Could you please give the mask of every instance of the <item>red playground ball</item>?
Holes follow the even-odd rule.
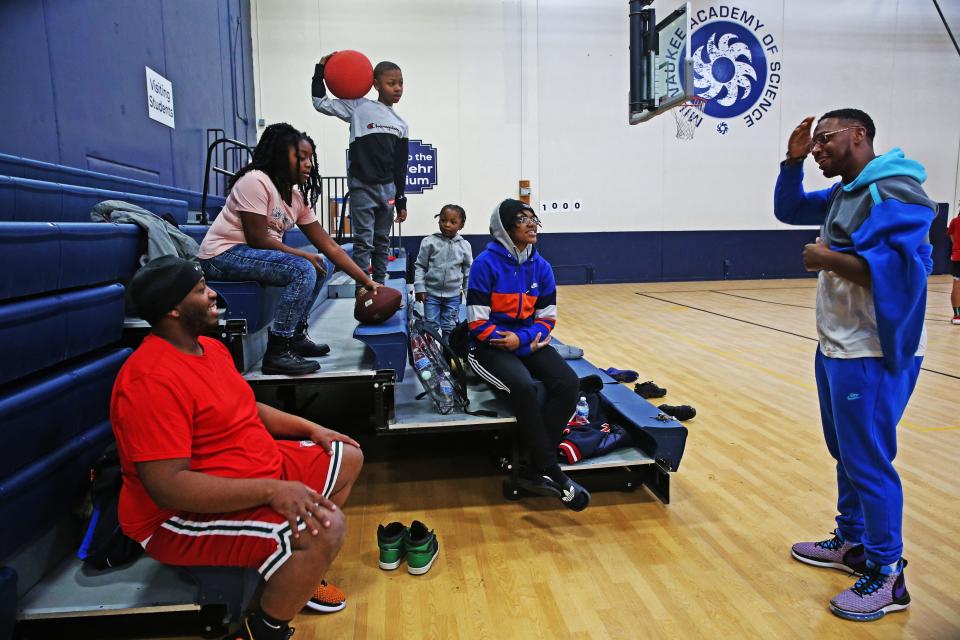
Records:
[[[373,68],[368,58],[363,54],[354,50],[342,50],[332,55],[324,66],[324,81],[331,92],[340,99],[356,99],[365,96],[370,90],[373,84]]]
[[[354,312],[354,316],[357,321],[366,324],[379,324],[389,319],[401,306],[402,297],[398,290],[384,286],[379,289],[377,293],[368,291],[356,299]]]

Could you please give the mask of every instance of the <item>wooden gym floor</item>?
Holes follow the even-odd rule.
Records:
[[[486,455],[455,455],[368,463],[347,507],[349,537],[328,578],[348,592],[348,608],[330,616],[303,614],[294,621],[298,638],[518,638],[960,638],[960,473],[960,328],[949,325],[949,276],[931,277],[927,317],[929,349],[917,388],[900,428],[898,467],[904,483],[907,584],[913,600],[910,610],[867,624],[836,619],[827,608],[828,599],[853,583],[845,574],[799,564],[788,555],[792,541],[825,539],[834,526],[835,471],[822,439],[813,371],[815,280],[793,280],[567,286],[560,288],[558,338],[582,347],[595,365],[634,369],[670,391],[661,402],[696,405],[698,416],[687,424],[690,433],[680,471],[672,476],[672,504],[665,506],[647,493],[597,493],[589,510],[575,515],[545,497],[505,503],[499,480]],[[431,572],[421,577],[377,569],[377,524],[421,519],[438,532],[442,552]]]

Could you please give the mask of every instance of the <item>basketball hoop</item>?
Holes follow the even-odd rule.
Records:
[[[707,100],[698,96],[694,96],[687,101],[677,106],[672,111],[677,127],[676,138],[683,140],[689,140],[693,139],[698,125],[702,120],[702,116]]]

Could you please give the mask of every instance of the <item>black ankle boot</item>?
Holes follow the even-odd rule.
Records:
[[[270,333],[266,352],[263,359],[262,372],[267,375],[301,375],[311,373],[320,369],[320,364],[304,358],[292,350],[291,344],[295,338],[286,338]]]
[[[306,331],[307,327],[306,323],[302,322],[297,325],[294,337],[291,340],[290,347],[292,351],[298,355],[305,357],[319,357],[327,355],[330,351],[330,347],[326,344],[322,343],[314,343],[310,338]]]

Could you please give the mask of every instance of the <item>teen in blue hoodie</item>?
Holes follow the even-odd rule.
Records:
[[[792,133],[775,190],[775,216],[788,224],[821,225],[820,237],[802,251],[805,269],[818,272],[816,316],[819,344],[814,363],[827,449],[837,462],[838,508],[837,527],[831,540],[794,544],[792,557],[807,564],[861,573],[854,586],[831,599],[830,608],[836,615],[853,620],[875,620],[887,613],[906,609],[910,601],[903,574],[902,543],[903,493],[893,462],[897,449],[896,428],[916,384],[926,345],[924,322],[927,276],[933,271],[928,232],[936,209],[921,187],[926,178],[925,169],[896,148],[878,157],[873,150],[875,126],[868,114],[856,109],[841,109],[823,114],[811,136],[812,117],[804,119]],[[811,153],[825,177],[842,179],[828,189],[807,193],[802,189],[803,161]]]
[[[494,209],[490,222],[490,232],[494,239],[475,259],[470,270],[467,297],[467,312],[470,335],[469,363],[477,373],[494,387],[509,394],[520,432],[530,458],[530,465],[520,472],[520,487],[537,494],[558,497],[570,510],[581,511],[589,505],[590,494],[560,470],[557,449],[579,397],[579,379],[567,363],[549,343],[556,320],[556,289],[552,266],[535,250],[540,222],[532,208],[518,200],[506,199]],[[541,404],[534,381],[542,381],[546,396]]]

